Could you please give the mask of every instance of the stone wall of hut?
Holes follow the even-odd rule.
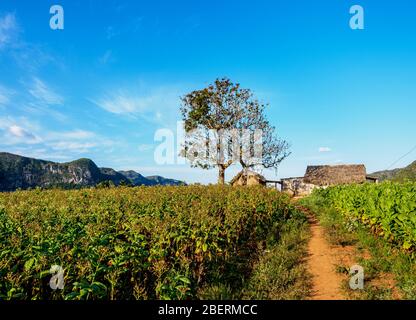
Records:
[[[313,190],[314,189],[318,187],[316,185],[308,183],[305,182],[303,177],[299,178],[292,178],[282,179],[281,191],[291,196],[306,196],[311,194]]]

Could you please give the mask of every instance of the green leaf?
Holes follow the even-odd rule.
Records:
[[[50,273],[51,275],[50,270],[46,270],[41,272],[40,273],[40,278],[44,278],[46,276],[50,275]]]
[[[25,271],[29,271],[33,266],[36,262],[36,258],[32,258],[28,260],[27,260],[24,265],[24,269]]]
[[[115,246],[115,252],[119,254],[120,254],[124,252],[124,249],[120,246]]]
[[[178,279],[179,280],[184,283],[189,285],[190,283],[191,285],[191,281],[187,278],[183,276],[179,276]]]
[[[411,248],[412,246],[412,244],[410,242],[406,241],[404,242],[402,248],[403,246],[403,249],[407,250]]]

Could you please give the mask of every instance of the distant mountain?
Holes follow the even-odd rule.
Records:
[[[409,181],[416,181],[416,161],[413,162],[413,163],[408,166],[404,168],[401,168],[376,172],[370,175],[377,177],[380,181],[384,181],[387,180],[399,182]]]
[[[125,176],[111,168],[100,168],[101,174],[101,179],[109,181],[113,181],[116,185],[118,185],[123,181],[127,181],[127,179]]]
[[[142,175],[132,170],[128,170],[130,171],[119,171],[120,175],[121,174],[129,180],[132,184],[137,186],[144,185],[146,186],[153,185],[152,181],[150,181],[147,179]]]
[[[133,184],[137,186],[142,185],[148,186],[157,185],[173,185],[171,186],[180,185],[186,185],[186,183],[182,181],[178,180],[165,178],[160,176],[149,176],[145,177],[142,175],[132,170],[128,171],[119,171],[123,176],[129,179],[132,183]]]
[[[110,168],[98,168],[96,164],[90,159],[80,159],[75,161],[64,163],[59,163],[25,157],[8,153],[0,152],[0,191],[13,191],[17,189],[25,189],[37,187],[47,188],[52,187],[77,188],[81,187],[94,186],[105,181],[111,181],[116,185],[120,185],[123,181],[135,185],[144,185],[148,186],[157,185],[178,185],[177,180],[168,179],[161,177],[156,180],[152,179],[148,179],[133,171],[124,171],[118,172]]]
[[[186,184],[182,181],[173,179],[169,179],[159,176],[148,176],[145,178],[151,181],[156,185],[183,185]]]

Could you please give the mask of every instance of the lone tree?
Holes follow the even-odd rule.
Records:
[[[277,138],[274,127],[270,125],[265,115],[266,105],[262,104],[255,98],[250,90],[241,88],[238,83],[235,84],[226,78],[217,80],[206,88],[194,91],[182,97],[182,104],[181,111],[186,135],[181,155],[188,159],[193,167],[199,167],[205,169],[210,169],[218,167],[218,184],[225,184],[225,170],[234,163],[239,163],[244,169],[277,168],[281,161],[289,155],[289,144],[285,141]]]

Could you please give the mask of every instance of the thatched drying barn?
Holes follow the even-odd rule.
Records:
[[[335,185],[356,184],[362,183],[369,181],[376,183],[379,181],[375,178],[366,175],[366,167],[362,164],[356,165],[324,165],[308,166],[305,175],[302,177],[295,177],[282,179],[279,181],[272,181],[268,180],[263,176],[253,171],[247,170],[240,171],[229,183],[233,186],[245,186],[260,185],[265,186],[271,183],[281,185],[281,191],[293,196],[302,196],[309,195],[316,188],[324,188]]]
[[[241,170],[229,183],[233,186],[246,186],[259,185],[266,186],[267,181],[264,176],[260,175],[260,174],[253,171],[247,170]]]
[[[361,165],[332,165],[308,166],[304,178],[304,182],[318,186],[325,186],[346,184],[361,183],[366,182],[366,169],[364,165],[360,164]]]
[[[365,166],[361,164],[357,165],[330,165],[308,166],[304,177],[282,179],[282,191],[294,196],[301,196],[310,194],[315,188],[346,184],[363,183],[368,180],[377,183],[376,179],[367,176]]]

